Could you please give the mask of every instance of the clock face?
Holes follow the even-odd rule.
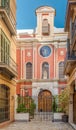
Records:
[[[48,46],[44,46],[42,47],[41,47],[40,51],[40,55],[44,57],[48,57],[51,53],[51,48]]]

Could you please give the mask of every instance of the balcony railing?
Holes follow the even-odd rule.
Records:
[[[64,63],[64,72],[67,76],[68,73],[70,76],[71,71],[72,72],[76,65],[76,56],[74,55],[69,55],[67,52],[66,57]]]
[[[74,55],[70,55],[72,56],[68,55],[68,53],[66,54],[65,63],[68,61],[71,61],[69,62],[74,61],[76,60],[76,56]]]
[[[2,16],[5,22],[13,35],[14,34],[16,33],[16,20],[11,9],[12,8],[10,8],[8,3],[4,3],[3,6],[1,3],[0,8],[0,13]]]
[[[5,54],[1,48],[0,53],[0,72],[1,72],[6,75],[7,73],[8,77],[13,78],[17,76],[17,65],[13,59],[12,60],[11,56],[9,56],[6,52]]]
[[[72,37],[71,44],[72,44],[74,40],[74,36],[76,36],[76,16],[73,24],[72,22]]]

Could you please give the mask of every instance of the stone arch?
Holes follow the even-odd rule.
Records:
[[[38,91],[35,91],[35,95],[38,97],[39,94],[42,88],[42,90],[47,90],[51,92],[52,96],[54,95],[54,91],[51,87],[47,87],[46,89],[42,87],[41,87],[36,90]]]

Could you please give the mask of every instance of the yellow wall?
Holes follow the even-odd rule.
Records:
[[[14,112],[15,106],[15,102],[16,88],[16,82],[14,80],[10,80],[0,74],[0,84],[3,84],[9,87],[10,89],[10,121],[13,121],[14,119]]]
[[[16,0],[10,0],[10,7],[14,17],[16,20]]]
[[[16,43],[15,36],[12,36],[9,31],[7,27],[3,21],[4,20],[0,20],[0,27],[8,38],[11,44],[9,45],[11,45],[10,48],[10,53],[11,51],[10,55],[15,62],[16,62]]]
[[[4,76],[0,74],[0,84],[3,84],[9,87],[10,89],[10,121],[13,121],[14,120],[14,116],[15,102],[16,88],[16,84],[15,80],[11,80]],[[11,33],[9,29],[8,29],[6,24],[4,22],[2,18],[0,18],[0,29],[2,29],[2,30],[5,34],[8,39],[9,39],[10,43],[10,55],[12,59],[16,62],[16,43],[15,36],[11,35]],[[10,0],[10,7],[14,17],[16,20],[16,0]],[[0,125],[1,127],[1,123]]]

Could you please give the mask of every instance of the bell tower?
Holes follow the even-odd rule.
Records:
[[[45,6],[41,6],[43,7],[38,7],[40,8],[36,9],[37,21],[36,36],[37,38],[42,39],[46,39],[44,38],[48,39],[48,40],[53,38],[54,28],[54,23],[55,9],[51,8],[53,7]]]

